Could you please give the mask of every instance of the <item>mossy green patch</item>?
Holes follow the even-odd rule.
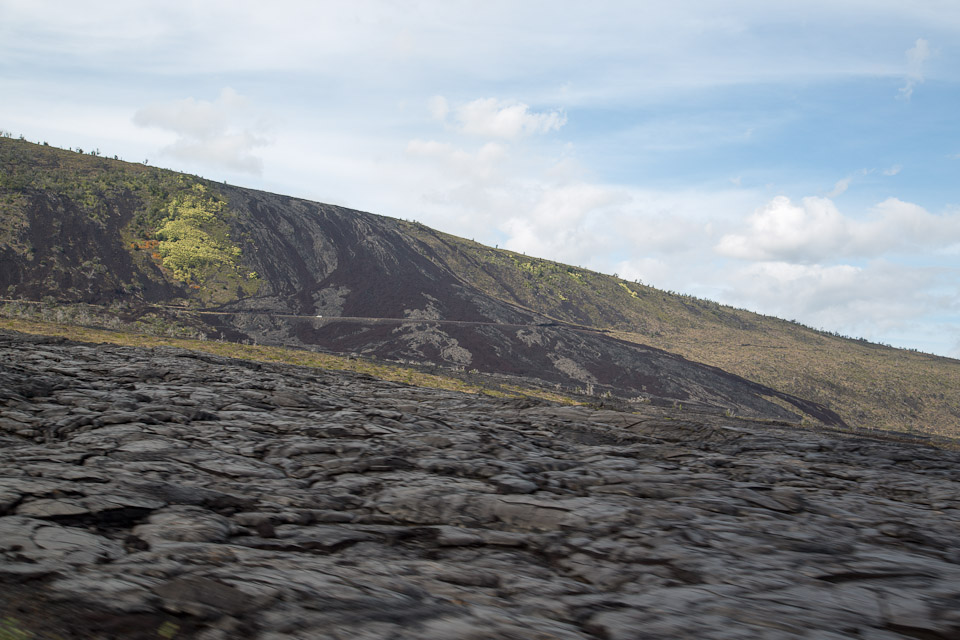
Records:
[[[258,275],[242,265],[242,250],[231,240],[230,211],[225,200],[202,183],[184,180],[163,209],[164,216],[151,234],[157,241],[156,253],[162,266],[169,270],[173,278],[188,285],[192,292],[191,297],[205,303],[222,303],[255,294],[261,284]],[[155,211],[145,219],[145,223],[158,217]]]
[[[175,278],[186,283],[202,285],[223,268],[234,269],[239,268],[240,249],[230,242],[229,227],[223,217],[225,203],[210,194],[202,184],[194,184],[190,190],[176,196],[167,208],[168,215],[156,232],[156,237],[159,241],[158,249],[163,266],[171,270]]]
[[[619,286],[623,288],[626,292],[627,291],[630,296],[634,298],[639,298],[637,292],[633,290],[629,287],[623,282],[618,282]]]

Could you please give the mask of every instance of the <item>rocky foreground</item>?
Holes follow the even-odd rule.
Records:
[[[170,348],[133,349],[0,333],[0,638],[29,638],[490,639],[777,638],[959,638],[960,625],[960,454],[914,443],[801,430],[696,413],[651,408],[632,414],[493,399],[394,384],[359,375],[223,359]]]

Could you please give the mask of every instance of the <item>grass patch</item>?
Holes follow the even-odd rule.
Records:
[[[416,369],[388,363],[377,363],[362,359],[290,348],[171,337],[105,329],[81,327],[42,320],[0,317],[0,328],[27,334],[62,337],[81,342],[150,348],[162,346],[176,347],[226,357],[260,362],[279,363],[336,371],[348,371],[366,374],[379,379],[415,386],[507,398],[534,398],[566,404],[580,404],[568,396],[536,388],[477,384],[454,377],[422,372]]]

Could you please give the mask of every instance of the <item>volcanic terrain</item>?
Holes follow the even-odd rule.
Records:
[[[479,396],[407,386],[352,374],[221,358],[175,348],[146,349],[85,344],[7,332],[0,334],[0,637],[15,638],[414,639],[848,638],[960,638],[960,455],[899,436],[879,439],[650,406],[628,413]]]

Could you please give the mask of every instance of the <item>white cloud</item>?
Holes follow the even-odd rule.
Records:
[[[888,198],[874,207],[871,212],[871,219],[859,225],[856,241],[859,245],[854,247],[862,255],[878,255],[882,252],[897,250],[925,251],[949,247],[960,242],[960,211],[952,210],[939,215],[932,214],[921,206],[894,198]]]
[[[882,175],[887,176],[894,176],[900,173],[902,169],[902,166],[898,164],[886,169],[881,171]]]
[[[906,100],[910,100],[916,85],[924,81],[923,66],[924,62],[930,57],[930,50],[928,41],[921,38],[916,40],[915,45],[906,51],[907,65],[906,82],[904,86],[899,89],[899,98]]]
[[[822,258],[838,252],[849,236],[848,223],[829,199],[816,197],[804,198],[800,205],[793,204],[788,197],[778,196],[752,214],[748,220],[748,229],[746,233],[724,235],[716,246],[717,252],[725,256],[749,260],[787,260],[793,262],[805,262]]]
[[[543,112],[539,113],[530,111],[528,105],[519,102],[498,100],[494,98],[481,98],[460,106],[456,110],[455,115],[460,132],[478,136],[511,139],[526,135],[545,133],[560,129],[566,122],[566,116],[560,111]]]
[[[767,306],[774,300],[781,306],[803,311],[805,316],[839,304],[845,304],[862,296],[864,268],[843,264],[830,266],[793,264],[784,262],[762,262],[747,266],[741,273],[743,277],[740,284],[748,286],[753,298],[766,300]]]
[[[527,138],[504,143],[490,142],[471,150],[445,140],[413,139],[405,147],[408,197],[400,199],[416,206],[404,214],[449,232],[532,255],[596,269],[607,273],[641,269],[645,281],[678,289],[683,287],[679,272],[690,273],[687,268],[651,269],[652,263],[638,262],[639,256],[660,260],[685,256],[683,262],[692,264],[710,253],[718,229],[729,228],[721,220],[739,221],[740,212],[758,205],[758,194],[748,189],[730,187],[722,190],[671,192],[600,183],[579,165],[574,147],[568,145],[549,155]],[[669,282],[658,280],[663,273],[670,276]]]
[[[725,234],[715,247],[718,254],[728,257],[756,261],[782,261],[805,264],[858,257],[874,257],[897,251],[927,250],[946,247],[960,241],[960,213],[950,212],[936,216],[918,205],[891,198],[883,201],[870,210],[864,220],[843,215],[828,198],[808,197],[797,204],[780,195],[748,217],[746,232]]]
[[[657,282],[662,283],[668,282],[675,269],[671,263],[661,258],[645,257],[638,257],[617,263],[615,273],[625,280],[632,281],[638,281],[645,284]]]
[[[245,100],[231,88],[223,88],[215,102],[197,101],[193,97],[162,104],[152,105],[139,110],[134,117],[134,122],[144,126],[158,126],[185,135],[198,138],[206,137],[218,133],[226,128],[231,111],[245,106]]]
[[[133,117],[134,124],[144,127],[156,127],[174,134],[177,139],[160,151],[177,158],[255,174],[262,172],[262,160],[252,153],[254,149],[266,145],[267,141],[261,132],[263,123],[241,126],[235,124],[245,116],[248,108],[247,100],[231,88],[224,88],[213,102],[189,98],[147,106],[138,110]]]
[[[949,261],[923,257],[948,253],[960,243],[960,211],[949,210],[938,216],[915,204],[889,197],[859,216],[844,215],[830,199],[811,197],[796,203],[779,196],[753,212],[745,221],[745,231],[724,234],[714,248],[718,255],[752,261],[738,268],[729,266],[721,270],[723,285],[714,297],[727,303],[868,339],[917,346],[922,333],[924,348],[944,353],[943,336],[935,337],[934,325],[943,329],[947,323],[934,320],[937,315],[955,316],[960,289],[957,285],[957,269]]]

